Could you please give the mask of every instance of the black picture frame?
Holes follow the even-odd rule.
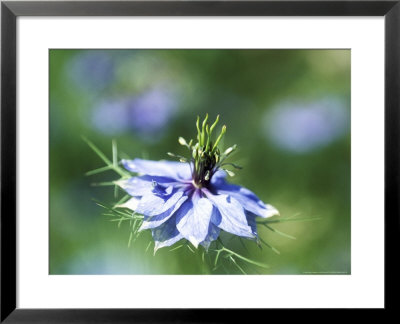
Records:
[[[397,245],[399,234],[399,180],[400,144],[399,146],[400,103],[400,0],[393,1],[103,1],[99,2],[77,1],[2,1],[1,8],[1,193],[1,322],[10,323],[79,323],[178,322],[230,322],[238,319],[239,314],[245,313],[252,318],[265,318],[267,310],[221,309],[208,310],[182,309],[53,309],[16,309],[16,212],[17,208],[16,191],[16,43],[17,39],[16,20],[18,16],[384,16],[385,22],[385,310],[396,309],[396,303],[393,294],[398,282],[397,268],[391,265],[398,257]]]

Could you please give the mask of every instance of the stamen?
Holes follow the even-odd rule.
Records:
[[[202,186],[201,185],[197,183],[193,180],[192,183],[194,187],[198,189],[202,188]]]
[[[237,148],[236,144],[233,146],[228,148],[224,153],[225,156],[226,154],[226,156],[230,154],[232,152]]]
[[[227,174],[231,177],[235,176],[235,173],[229,170],[225,169],[223,169],[226,173],[227,171]]]
[[[201,141],[201,135],[199,123],[200,123],[200,118],[201,117],[197,116],[196,126],[197,128],[198,134],[197,138],[198,136],[198,143],[202,142]]]
[[[205,149],[207,152],[210,144],[210,136],[211,138],[209,130],[209,126],[207,123],[206,127],[207,139],[206,147]]]
[[[226,130],[226,126],[225,124],[222,128],[221,132],[216,141],[214,144],[212,151],[214,151],[217,147],[217,146],[221,139],[224,134],[225,134]]]
[[[226,125],[222,126],[220,133],[215,142],[212,139],[212,134],[219,120],[219,114],[216,118],[211,127],[207,123],[209,117],[207,113],[200,126],[200,117],[198,116],[196,121],[197,135],[197,143],[193,144],[193,139],[188,143],[183,137],[179,137],[178,142],[182,145],[188,147],[191,151],[191,159],[187,159],[181,156],[170,153],[168,155],[179,158],[179,161],[184,162],[189,162],[191,167],[192,175],[192,182],[194,187],[197,188],[207,187],[214,173],[222,166],[221,164],[224,160],[230,154],[236,149],[236,144],[226,150],[222,154],[218,147],[218,145],[226,132]],[[231,177],[235,174],[231,171],[225,170]]]
[[[178,141],[180,145],[185,146],[189,147],[187,146],[189,146],[186,141],[183,137],[179,137]]]
[[[206,123],[208,119],[208,114],[206,114],[206,116],[202,124],[201,142],[200,145],[203,146],[204,146],[205,140],[205,129]]]
[[[217,124],[219,120],[219,116],[218,114],[215,121],[210,128],[210,138],[211,136],[213,131]]]

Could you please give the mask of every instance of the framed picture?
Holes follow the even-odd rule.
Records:
[[[2,5],[1,198],[1,322],[24,322],[214,322],[229,321],[240,312],[257,312],[261,317],[270,308],[392,308],[394,302],[389,296],[397,279],[391,266],[398,232],[399,99],[400,9],[399,1],[255,1],[215,1],[35,2],[3,1]]]

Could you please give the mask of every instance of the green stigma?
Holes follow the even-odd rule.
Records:
[[[208,115],[207,113],[204,119],[201,123],[200,121],[200,117],[197,117],[196,125],[197,131],[197,141],[190,140],[188,143],[183,137],[179,137],[178,141],[180,145],[187,147],[191,154],[190,160],[168,152],[168,154],[177,158],[182,162],[190,162],[192,169],[192,177],[194,185],[199,188],[208,186],[214,173],[218,171],[220,168],[226,171],[228,175],[233,176],[233,172],[222,167],[228,165],[234,166],[236,168],[240,168],[231,163],[223,163],[224,161],[237,147],[236,145],[230,147],[221,153],[221,152],[218,146],[225,133],[227,128],[223,125],[218,135],[214,138],[213,133],[219,121],[219,114],[211,127],[208,123]]]

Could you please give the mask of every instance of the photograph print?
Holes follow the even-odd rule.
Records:
[[[49,274],[54,275],[153,275],[327,275],[351,275],[351,196],[351,127],[350,50],[324,49],[167,49],[49,49],[50,186],[49,241]]]

